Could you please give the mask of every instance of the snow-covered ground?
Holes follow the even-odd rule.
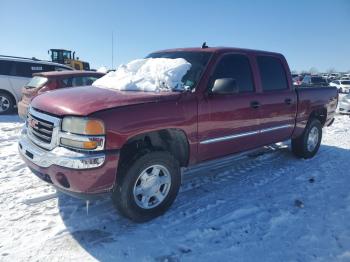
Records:
[[[232,157],[206,165],[199,166],[186,172],[181,191],[173,206],[164,216],[144,224],[135,224],[119,216],[108,198],[91,203],[87,216],[84,202],[55,192],[51,187],[34,176],[26,167],[17,153],[17,141],[22,124],[16,116],[0,116],[0,261],[190,261],[350,261],[350,116],[338,115],[333,125],[325,129],[322,145],[318,154],[313,159],[307,160],[296,159],[285,145],[272,147],[263,154],[237,159]]]

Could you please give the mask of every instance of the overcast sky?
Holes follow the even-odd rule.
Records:
[[[164,0],[146,1],[92,1],[47,1],[36,1],[0,0],[0,54],[50,59],[46,51],[51,48],[62,48],[74,50],[81,59],[89,62],[94,69],[103,66],[112,67],[112,32],[114,32],[114,65],[127,62],[132,59],[144,57],[149,53],[156,50],[177,47],[187,47],[200,46],[204,40],[211,46],[232,46],[281,52],[285,55],[292,69],[303,70],[316,67],[320,72],[332,68],[342,71],[350,71],[350,1],[345,0],[303,1],[222,1],[218,0],[214,1],[168,1]]]

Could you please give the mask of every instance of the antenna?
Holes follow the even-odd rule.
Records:
[[[114,33],[112,30],[112,70],[114,67]]]

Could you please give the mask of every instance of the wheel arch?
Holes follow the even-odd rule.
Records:
[[[13,93],[6,89],[0,89],[0,93],[4,93],[10,96],[12,99],[14,103],[15,106],[17,104],[17,100],[15,95]]]
[[[190,152],[189,142],[185,132],[183,130],[175,128],[166,128],[168,129],[163,129],[141,133],[129,138],[122,146],[120,150],[120,159],[119,161],[122,165],[131,161],[136,154],[144,152],[145,153],[156,150],[167,151],[170,153],[178,160],[181,167],[187,166],[189,162],[189,158]]]
[[[323,107],[322,108],[318,108],[313,110],[310,114],[308,120],[308,124],[312,119],[316,119],[319,120],[323,128],[324,124],[325,125],[327,118],[327,109]]]

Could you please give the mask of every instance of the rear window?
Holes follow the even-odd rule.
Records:
[[[262,86],[262,87],[264,91],[268,91],[283,90],[288,88],[287,77],[281,61],[277,58],[269,56],[258,56],[257,59],[259,69],[261,78]]]
[[[65,87],[70,87],[81,86],[92,85],[93,82],[99,78],[100,77],[92,76],[80,76],[78,77],[73,77],[62,79],[62,83],[63,82]]]
[[[342,81],[340,82],[344,85],[350,85],[350,81]]]
[[[37,88],[42,86],[47,83],[48,79],[46,77],[36,76],[32,78],[26,86],[26,88]]]
[[[311,77],[312,83],[316,84],[321,83],[327,83],[327,81],[321,77],[312,77],[312,79]]]

